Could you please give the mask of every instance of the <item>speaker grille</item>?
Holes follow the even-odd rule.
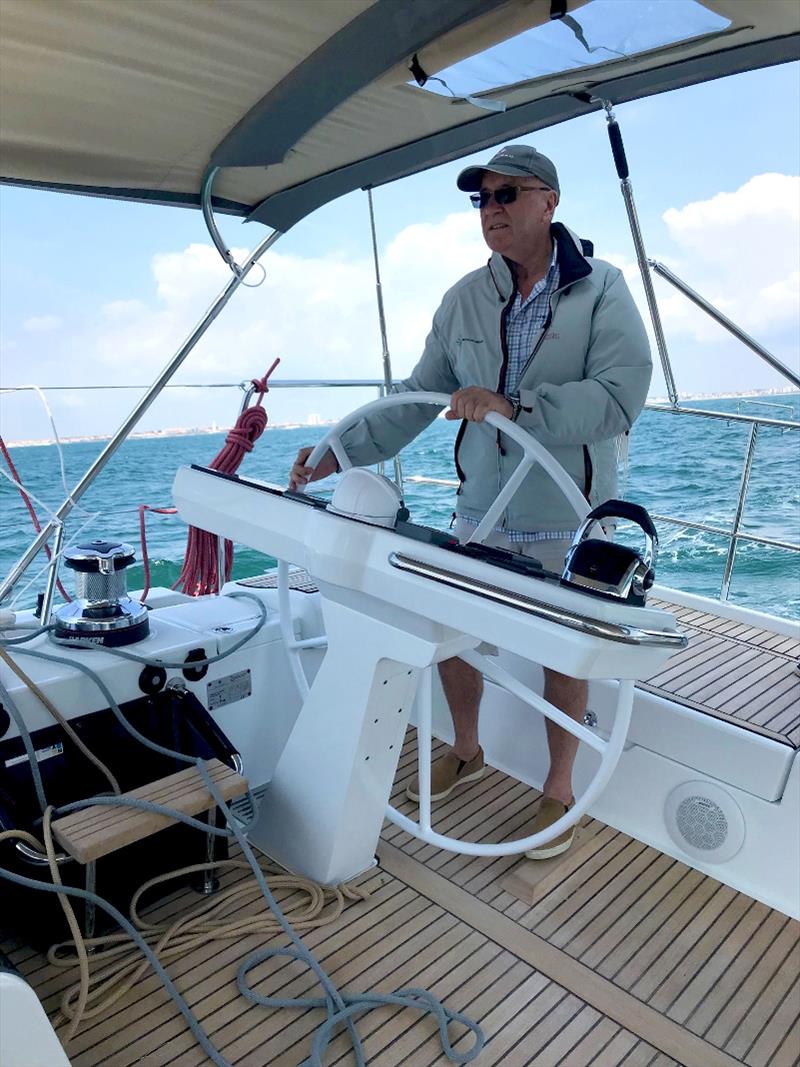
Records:
[[[676,821],[679,832],[687,842],[695,848],[706,851],[720,848],[724,843],[728,835],[728,821],[721,807],[705,796],[693,795],[681,800],[676,812]]]
[[[745,840],[745,822],[742,812],[733,796],[715,782],[694,780],[678,784],[667,796],[664,808],[665,826],[672,840],[684,854],[704,864],[714,864],[730,861],[741,849]]]

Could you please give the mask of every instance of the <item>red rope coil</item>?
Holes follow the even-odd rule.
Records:
[[[229,474],[236,473],[245,455],[251,451],[267,425],[268,417],[262,403],[264,395],[268,390],[268,379],[281,360],[276,359],[263,378],[251,380],[258,395],[256,403],[242,411],[234,427],[228,433],[223,447],[210,465],[212,469]],[[193,596],[219,592],[218,538],[213,534],[190,526],[182,571],[172,589],[181,587],[183,592]],[[233,546],[231,541],[225,539],[224,582],[229,580],[233,562]]]

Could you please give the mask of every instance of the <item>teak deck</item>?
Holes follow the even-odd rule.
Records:
[[[481,1023],[488,1039],[476,1067],[670,1067],[792,1067],[800,1062],[800,924],[620,832],[586,818],[574,847],[562,857],[536,866],[515,857],[476,858],[443,852],[386,823],[379,849],[380,866],[360,881],[372,892],[368,900],[349,904],[338,922],[306,933],[304,938],[338,986],[363,992],[421,986]],[[691,637],[689,647],[643,685],[797,747],[800,738],[796,665],[800,642],[666,603]],[[240,960],[269,939],[250,937],[197,948],[168,969],[224,1057],[243,1067],[296,1067],[306,1058],[322,1012],[252,1007],[239,996],[234,978]],[[150,974],[100,1021],[86,1021],[68,1050],[74,1067],[185,1067],[209,1063],[156,977]],[[475,840],[507,840],[528,831],[537,793],[492,768],[482,779],[433,808],[436,830]],[[361,1019],[359,1029],[371,1067],[444,1067],[434,1019],[406,1010],[382,1008]],[[25,946],[10,940],[0,945],[53,1014],[63,989],[74,980]],[[251,976],[261,992],[282,995],[317,995],[308,971],[282,959],[261,965]],[[412,815],[416,807],[404,798],[405,785],[416,768],[415,733],[409,729],[394,788],[393,804]],[[198,898],[188,889],[160,903],[148,916],[176,915]],[[325,1062],[343,1067],[353,1062],[346,1038],[338,1036]],[[238,871],[222,880],[231,883],[244,876]]]
[[[662,1067],[677,1063],[692,1067],[789,1067],[800,1059],[797,1028],[800,965],[799,924],[615,830],[586,819],[581,842],[536,883],[531,906],[504,890],[506,876],[523,861],[510,856],[491,860],[446,854],[387,824],[379,849],[381,866],[361,881],[373,893],[367,901],[349,904],[338,923],[309,932],[305,939],[338,985],[357,991],[422,986],[482,1023],[488,1040],[477,1066]],[[251,1007],[239,996],[234,979],[239,961],[266,940],[251,936],[233,944],[219,943],[189,953],[169,971],[228,1061],[250,1067],[295,1067],[304,1060],[321,1013]],[[84,1024],[68,1051],[75,1067],[194,1066],[208,1062],[155,976],[150,975],[102,1020]],[[530,819],[535,792],[493,769],[480,780],[435,808],[436,828],[484,840],[518,837]],[[433,1018],[382,1007],[361,1020],[359,1027],[372,1067],[441,1067],[444,1063]],[[4,949],[52,1013],[68,979],[30,949],[7,942]],[[313,994],[311,976],[294,963],[279,960],[256,969],[261,991],[293,995]],[[411,812],[414,806],[403,799],[405,785],[415,766],[415,737],[410,730],[395,784],[394,802]],[[188,890],[160,904],[154,914],[176,914],[196,897]],[[352,1061],[345,1038],[338,1037],[326,1062],[344,1067]]]
[[[723,718],[741,727],[761,733],[797,749],[800,744],[800,640],[651,597],[649,604],[670,611],[689,638],[687,648],[673,656],[660,672],[637,684],[639,688],[658,693],[708,714]]]

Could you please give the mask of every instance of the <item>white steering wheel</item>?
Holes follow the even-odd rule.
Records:
[[[469,537],[467,541],[481,543],[493,530],[500,516],[533,465],[539,463],[551,477],[575,512],[579,523],[585,518],[589,510],[587,502],[570,476],[539,442],[515,423],[496,412],[488,412],[484,421],[513,439],[523,451],[523,456],[514,472],[500,491],[482,520]],[[447,394],[421,391],[391,394],[366,404],[347,415],[329,430],[309,455],[305,465],[315,467],[327,450],[331,450],[343,472],[352,466],[341,440],[343,433],[358,421],[372,414],[394,407],[413,404],[428,404],[440,407],[449,407],[451,397]]]
[[[420,813],[419,822],[415,822],[392,806],[387,804],[386,818],[420,839],[452,851],[475,855],[497,856],[519,853],[553,840],[578,821],[604,788],[614,771],[626,739],[632,708],[634,682],[620,681],[612,731],[606,740],[571,718],[480,653],[463,653],[463,658],[498,684],[539,711],[595,750],[600,755],[600,765],[588,787],[570,810],[546,830],[522,839],[492,844],[468,842],[440,834],[432,829],[430,792],[431,713],[430,690],[424,686],[419,706],[418,740],[419,744]],[[570,476],[542,445],[515,423],[496,412],[489,412],[484,420],[513,439],[522,448],[522,459],[468,540],[480,543],[490,534],[510,500],[533,465],[539,462],[560,489],[581,523],[590,511],[587,502]],[[361,419],[388,408],[410,404],[429,404],[441,407],[450,406],[450,395],[430,392],[406,392],[386,396],[362,406],[346,416],[330,429],[309,455],[305,465],[313,468],[329,449],[343,471],[352,467],[341,440],[343,433]],[[288,564],[279,563],[279,596],[282,628],[302,696],[308,692],[308,685],[297,656],[302,647],[319,647],[320,638],[304,642],[295,640],[288,618]]]

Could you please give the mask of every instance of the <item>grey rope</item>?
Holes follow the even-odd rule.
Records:
[[[28,757],[37,798],[42,813],[43,815],[48,805],[45,793],[43,782],[31,737],[23,718],[12,696],[3,683],[0,681],[0,699],[16,723]]]
[[[233,1067],[217,1050],[156,956],[139,932],[126,917],[112,905],[97,895],[84,889],[63,884],[57,885],[29,878],[0,867],[0,877],[25,887],[76,897],[90,902],[110,915],[135,942],[145,955],[171,997],[184,1017],[200,1045],[217,1067]]]
[[[466,1016],[447,1008],[427,990],[414,988],[402,989],[389,994],[353,994],[340,992],[311,951],[307,948],[286,919],[271,890],[243,832],[238,826],[203,760],[167,749],[139,733],[127,720],[102,678],[84,664],[31,649],[21,649],[22,654],[76,668],[89,677],[100,690],[117,718],[133,737],[152,750],[195,765],[228,824],[228,829],[213,827],[190,816],[138,798],[101,796],[64,805],[57,809],[58,815],[97,804],[138,808],[159,813],[217,836],[233,836],[250,865],[258,885],[277,922],[292,945],[256,950],[243,961],[237,974],[237,985],[243,996],[252,1003],[270,1007],[288,1007],[303,1010],[309,1007],[325,1007],[327,1018],[314,1035],[308,1067],[322,1067],[322,1058],[335,1032],[342,1026],[346,1026],[358,1067],[367,1067],[362,1044],[353,1017],[383,1006],[396,1006],[430,1012],[437,1018],[443,1051],[453,1063],[468,1063],[479,1054],[485,1042],[481,1027]],[[231,1067],[214,1046],[146,942],[124,916],[96,895],[81,889],[39,882],[0,868],[0,876],[23,885],[91,900],[111,915],[141,948],[185,1018],[201,1046],[218,1067]],[[247,982],[248,972],[264,960],[276,956],[286,956],[304,964],[314,973],[325,994],[322,998],[290,998],[264,997],[252,990]],[[455,1021],[474,1034],[473,1044],[466,1052],[456,1053],[450,1041],[447,1027]],[[257,602],[262,613],[259,625],[225,653],[209,658],[207,662],[217,662],[240,647],[264,625],[268,614],[261,601],[250,593],[236,593]],[[16,723],[32,748],[29,733],[21,718]],[[124,657],[141,662],[152,662],[126,652]],[[158,664],[182,669],[185,664]],[[255,811],[255,802],[248,789],[248,795]],[[204,661],[196,661],[193,666],[201,666]]]

